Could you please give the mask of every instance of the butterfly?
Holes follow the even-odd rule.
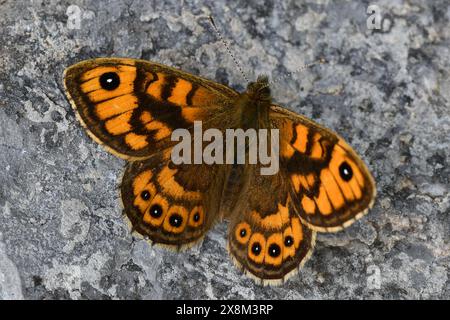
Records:
[[[221,84],[157,63],[141,60],[117,58],[99,58],[80,62],[66,69],[64,75],[66,93],[81,123],[95,141],[105,146],[108,151],[128,161],[120,187],[124,213],[130,222],[133,230],[152,242],[178,250],[189,247],[199,242],[217,222],[228,220],[227,247],[233,261],[249,276],[264,285],[281,283],[297,272],[310,256],[314,247],[317,232],[335,232],[347,227],[360,218],[372,207],[376,193],[375,182],[366,166],[351,147],[338,135],[314,122],[272,102],[267,77],[259,77],[256,82],[249,83],[246,91],[241,93]],[[261,175],[260,170],[261,164],[174,164],[170,154],[177,142],[171,139],[172,131],[181,128],[192,131],[194,121],[202,121],[203,128],[215,128],[223,132],[229,128],[279,129],[279,171],[272,175]]]

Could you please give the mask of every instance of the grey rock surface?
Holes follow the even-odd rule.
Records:
[[[75,1],[0,1],[0,298],[51,299],[197,299],[201,298],[272,299],[411,299],[450,299],[450,218],[449,214],[450,92],[450,9],[448,1],[376,1],[382,12],[382,30],[369,30],[366,26],[368,1],[172,1]],[[238,90],[245,89],[245,81],[208,23],[208,15],[213,16],[251,79],[262,73],[281,80],[271,87],[276,101],[340,133],[361,155],[371,169],[377,182],[378,196],[374,207],[367,216],[344,231],[332,235],[319,234],[315,252],[299,274],[280,287],[260,287],[235,268],[226,252],[226,223],[220,224],[210,232],[202,244],[182,253],[170,252],[132,236],[122,216],[118,188],[125,162],[111,155],[89,138],[77,121],[62,89],[62,74],[66,67],[83,59],[105,56],[121,56],[153,60],[227,84]],[[283,77],[319,57],[327,58],[328,64]]]

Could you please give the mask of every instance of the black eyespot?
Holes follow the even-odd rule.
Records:
[[[339,172],[340,176],[343,180],[348,182],[349,181],[351,180],[353,176],[353,172],[351,167],[348,163],[344,161],[339,167]]]
[[[158,218],[162,216],[163,210],[161,206],[157,204],[154,204],[150,209],[150,215],[154,218]]]
[[[285,246],[288,247],[292,246],[293,242],[293,238],[290,236],[286,236],[284,242]]]
[[[242,238],[246,236],[247,232],[246,229],[244,229],[244,228],[240,230],[240,233],[239,233]]]
[[[169,222],[172,227],[180,227],[182,223],[183,219],[179,214],[175,213],[171,215],[169,219]]]
[[[115,90],[120,84],[120,78],[117,73],[113,72],[109,72],[102,74],[100,77],[100,84],[103,89],[111,91],[111,90]]]
[[[147,201],[148,200],[150,199],[150,192],[147,190],[143,190],[145,191],[142,191],[140,195],[142,199]]]
[[[194,222],[198,222],[200,219],[200,214],[197,212],[196,212],[193,217]]]
[[[280,246],[277,244],[274,243],[269,246],[268,252],[271,257],[278,257],[280,255],[281,251]]]
[[[258,242],[254,242],[256,243],[253,243],[251,250],[254,255],[257,256],[261,253],[261,246]]]

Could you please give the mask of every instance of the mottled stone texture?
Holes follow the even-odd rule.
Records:
[[[22,1],[0,0],[0,298],[51,299],[193,299],[204,298],[271,299],[336,298],[374,299],[450,298],[449,264],[450,260],[449,178],[450,118],[450,10],[448,1],[377,1],[383,16],[382,30],[368,30],[366,25],[368,1],[197,1],[91,1]],[[226,252],[226,223],[219,225],[209,233],[202,244],[184,253],[169,252],[132,236],[122,216],[118,187],[125,162],[111,155],[90,139],[76,120],[62,89],[62,73],[67,66],[84,59],[105,56],[123,56],[153,60],[213,79],[239,90],[245,88],[245,81],[210,26],[207,16],[212,14],[251,79],[262,73],[278,78],[321,56],[330,62],[281,79],[272,87],[275,100],[337,131],[360,153],[371,169],[377,182],[378,196],[374,207],[367,216],[343,232],[331,235],[319,234],[315,253],[299,274],[280,287],[261,287],[245,277],[233,265]],[[72,3],[80,9],[80,29],[74,29],[66,14]]]

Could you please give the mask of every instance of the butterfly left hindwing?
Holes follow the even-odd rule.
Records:
[[[171,160],[166,161],[158,157],[150,160],[132,162],[127,167],[121,185],[121,191],[124,210],[134,230],[148,238],[155,243],[162,244],[177,249],[189,247],[200,240],[214,223],[219,220],[219,211],[220,197],[223,186],[224,172],[217,166],[200,165],[196,166],[188,165],[174,165]]]

